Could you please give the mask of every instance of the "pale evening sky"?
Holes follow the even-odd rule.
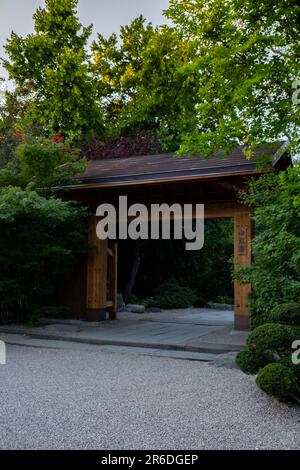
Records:
[[[94,25],[93,32],[94,37],[98,31],[106,36],[114,32],[118,32],[121,25],[127,24],[141,14],[154,24],[160,24],[165,22],[162,11],[168,7],[168,0],[79,0],[79,6],[78,13],[81,22],[86,26],[92,23]],[[33,24],[32,15],[38,7],[44,5],[44,0],[0,0],[0,57],[5,57],[5,52],[3,47],[12,30],[20,35],[25,36],[33,31]],[[0,62],[0,77],[6,76]]]

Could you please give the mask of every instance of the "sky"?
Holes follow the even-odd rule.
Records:
[[[105,36],[107,36],[114,32],[118,32],[121,25],[128,24],[136,17],[142,14],[150,21],[154,24],[160,24],[165,22],[162,11],[168,7],[168,0],[79,0],[79,5],[78,14],[81,22],[86,26],[92,23],[94,26],[93,31],[94,37],[98,31]],[[12,30],[19,35],[25,36],[33,31],[33,22],[32,18],[33,14],[38,7],[44,5],[44,0],[0,0],[0,57],[5,58],[5,52],[3,47]],[[0,77],[7,77],[6,73],[0,63]]]

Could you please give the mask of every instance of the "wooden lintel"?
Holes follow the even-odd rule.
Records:
[[[233,218],[235,213],[235,204],[230,202],[221,202],[217,203],[204,203],[204,219],[223,218]],[[153,221],[158,220],[158,217],[150,213],[152,208],[148,207],[148,215],[145,219],[142,215],[139,216],[139,220],[146,220]],[[175,220],[179,217],[173,212],[166,214],[166,218],[171,220]],[[194,218],[196,217],[195,202],[193,205],[193,209],[192,213]],[[126,220],[129,221],[136,219],[134,216],[128,216]],[[124,223],[126,221],[119,218],[118,222]],[[160,213],[159,219],[163,221],[163,217]],[[200,200],[197,204],[201,204]]]

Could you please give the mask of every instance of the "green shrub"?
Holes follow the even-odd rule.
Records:
[[[289,351],[285,354],[281,356],[280,363],[290,368],[293,372],[300,387],[300,364],[294,364],[292,358],[293,360],[292,356],[295,350],[290,349],[292,350]],[[298,336],[298,339],[300,339],[300,336]]]
[[[132,294],[130,294],[128,298],[128,302],[126,303],[131,304],[140,304],[141,302],[141,301],[136,295]]]
[[[249,297],[252,327],[256,327],[249,336],[247,342],[248,348],[263,356],[259,360],[263,361],[264,353],[273,354],[273,362],[258,370],[257,385],[267,393],[282,400],[298,399],[299,395],[300,375],[300,368],[292,363],[292,344],[295,339],[300,339],[300,307],[299,303],[300,293],[300,219],[299,215],[300,165],[296,165],[281,174],[265,175],[250,183],[247,194],[244,194],[243,201],[254,208],[253,215],[256,227],[256,233],[252,246],[254,262],[252,266],[237,270],[235,277],[243,282],[248,282],[252,284],[252,292]],[[256,370],[254,361],[252,370]]]
[[[207,301],[200,295],[196,294],[196,299],[193,304],[194,307],[199,308],[206,308],[207,306]]]
[[[197,300],[197,296],[193,290],[188,287],[180,286],[177,280],[173,279],[169,279],[162,284],[155,292],[154,302],[153,300],[152,306],[158,307],[163,309],[186,308],[193,306],[194,302]]]
[[[298,397],[300,393],[300,365],[293,364],[292,359],[292,345],[293,341],[300,338],[300,326],[291,326],[273,323],[260,326],[251,332],[247,340],[247,347],[238,354],[236,359],[236,363],[244,373],[251,374],[257,374],[257,385],[265,392],[281,400],[293,400],[298,401]]]
[[[271,312],[270,317],[270,321],[275,323],[279,323],[293,325],[300,325],[300,303],[285,303],[275,306]]]
[[[241,351],[238,354],[236,358],[236,362],[238,366],[244,373],[249,374],[255,374],[263,367],[268,364],[273,362],[274,358],[272,353],[267,351],[254,350],[246,347]]]
[[[234,305],[234,299],[230,297],[226,296],[218,296],[216,300],[219,303],[229,305]]]
[[[87,251],[85,223],[85,212],[74,204],[54,197],[47,198],[29,189],[24,190],[15,187],[0,188],[0,322],[5,323],[15,321],[30,320],[39,310],[46,298],[53,300],[54,284],[62,279],[77,257]]]
[[[258,327],[249,334],[247,341],[248,348],[264,351],[268,350],[277,352],[284,351],[291,348],[295,333],[291,327],[284,325],[272,323],[268,323]]]
[[[274,396],[280,400],[285,401],[295,400],[295,397],[299,391],[299,387],[297,383],[296,377],[292,369],[285,365],[278,363],[273,363],[267,365],[263,368],[259,370],[256,380],[256,382],[259,388],[268,394]]]
[[[294,302],[299,302],[300,296],[300,214],[299,210],[300,178],[300,165],[298,164],[292,168],[278,174],[265,175],[250,182],[248,189],[243,196],[243,202],[253,207],[253,217],[255,224],[255,235],[252,245],[252,249],[254,262],[251,267],[237,269],[234,276],[244,282],[253,284],[249,300],[252,328],[270,321],[270,311],[279,304]]]
[[[84,171],[85,167],[85,160],[79,158],[79,149],[72,149],[68,143],[54,143],[51,139],[41,138],[37,138],[29,142],[24,143],[18,146],[15,153],[19,163],[21,176],[24,178],[24,181],[29,181],[36,186],[49,187],[57,185],[62,185],[68,182],[72,176],[76,176]]]

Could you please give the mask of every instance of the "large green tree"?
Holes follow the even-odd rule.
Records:
[[[76,15],[78,0],[45,0],[46,7],[38,9],[34,15],[34,33],[22,38],[13,32],[5,47],[8,57],[4,64],[9,73],[10,78],[22,89],[30,90],[26,97],[30,104],[26,112],[26,122],[39,123],[40,130],[46,134],[60,133],[69,139],[78,141],[84,136],[94,131],[100,131],[101,125],[101,113],[97,105],[95,85],[91,71],[91,64],[87,50],[87,45],[91,32],[91,27],[82,27]]]
[[[183,151],[195,152],[200,150],[207,155],[222,148],[230,149],[240,143],[247,144],[250,154],[253,148],[263,142],[281,139],[289,139],[295,152],[300,149],[300,135],[299,130],[300,118],[299,105],[292,103],[293,88],[296,79],[300,79],[300,64],[299,60],[300,46],[300,5],[298,0],[214,0],[171,0],[166,15],[172,20],[181,36],[188,40],[197,41],[197,54],[189,64],[190,74],[197,72],[201,75],[196,89],[197,103],[195,110],[197,125],[184,138]]]
[[[193,56],[194,52],[194,46],[192,42],[183,40],[173,28],[168,26],[154,27],[146,22],[143,17],[139,17],[128,26],[122,28],[119,36],[114,34],[106,40],[100,33],[93,47],[95,72],[98,82],[98,90],[104,111],[108,135],[126,135],[134,131],[147,130],[153,130],[158,136],[165,150],[178,148],[180,135],[193,127],[191,123],[194,118],[193,110],[196,102],[194,88],[197,83],[197,74],[186,69],[186,65]]]

